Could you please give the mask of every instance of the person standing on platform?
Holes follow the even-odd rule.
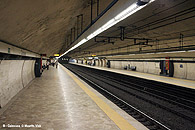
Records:
[[[55,65],[56,63],[56,70],[58,67],[58,61],[56,61]]]
[[[48,59],[46,63],[47,70],[49,70],[49,67],[50,63]]]

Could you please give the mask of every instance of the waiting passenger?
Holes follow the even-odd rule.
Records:
[[[42,68],[45,69],[46,67],[45,63],[44,63]]]
[[[49,68],[50,62],[48,60],[46,63],[47,70],[49,70]]]
[[[56,63],[56,70],[58,67],[58,61],[56,61],[55,65]]]

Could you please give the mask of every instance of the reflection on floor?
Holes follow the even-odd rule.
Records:
[[[13,125],[28,125],[32,127],[28,129],[36,129],[32,126],[38,125],[39,129],[56,130],[101,130],[117,130],[119,129],[107,116],[85,93],[80,87],[78,87],[71,77],[70,77],[63,71],[61,67],[57,69],[50,67],[50,70],[45,70],[41,78],[37,78],[33,80],[29,87],[22,92],[17,98],[0,117],[0,128],[3,128],[3,123],[7,128],[8,124]],[[17,127],[12,129],[18,129]],[[26,127],[22,129],[27,129]]]

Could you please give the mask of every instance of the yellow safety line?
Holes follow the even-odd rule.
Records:
[[[108,105],[94,93],[90,90],[77,78],[69,71],[62,66],[61,66],[66,73],[68,73],[69,76],[77,83],[80,88],[82,88],[85,93],[100,107],[107,115],[121,130],[136,130],[130,123],[121,116]]]
[[[129,71],[126,72],[128,73],[125,72],[123,73],[127,74],[129,74],[136,73],[146,75],[156,76],[162,78],[166,78],[171,79],[178,80],[182,81],[195,83],[195,81],[183,79],[181,79],[173,77],[165,77],[153,74],[140,72]],[[80,64],[76,64],[76,65],[87,66],[85,67],[96,68],[102,70],[104,70],[118,72],[117,70],[111,69],[110,70],[106,69],[103,67],[96,67],[98,66],[93,67],[85,65]],[[141,77],[143,76],[135,75],[133,76],[137,76]],[[127,72],[131,72],[129,73]],[[151,79],[153,79],[152,77]],[[163,79],[162,81],[164,81]]]
[[[143,77],[138,75],[132,74],[130,74],[130,75],[138,77],[147,79],[157,81],[159,81],[163,83],[167,83],[180,86],[184,87],[191,88],[195,89],[195,86],[192,86],[178,83],[167,81],[159,79],[157,79],[150,77]],[[156,75],[155,76],[162,78],[163,79],[164,78],[176,80],[184,81],[187,82],[185,81],[189,82],[193,82],[192,83],[195,81],[190,81],[181,79],[177,79],[172,77],[164,77]],[[148,74],[137,72],[132,72],[135,73],[140,73],[141,74],[154,76],[154,75],[150,74]]]
[[[171,79],[178,80],[182,81],[195,83],[195,81],[188,80],[176,78],[174,77],[164,77],[157,75],[146,73],[139,72],[135,72],[131,71],[133,73],[143,74],[146,75],[157,76],[157,77]]]

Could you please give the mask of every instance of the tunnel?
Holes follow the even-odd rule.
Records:
[[[48,0],[37,1],[31,0],[0,0],[0,130],[14,129],[51,130],[164,130],[195,130],[195,125],[195,21],[195,0]]]

